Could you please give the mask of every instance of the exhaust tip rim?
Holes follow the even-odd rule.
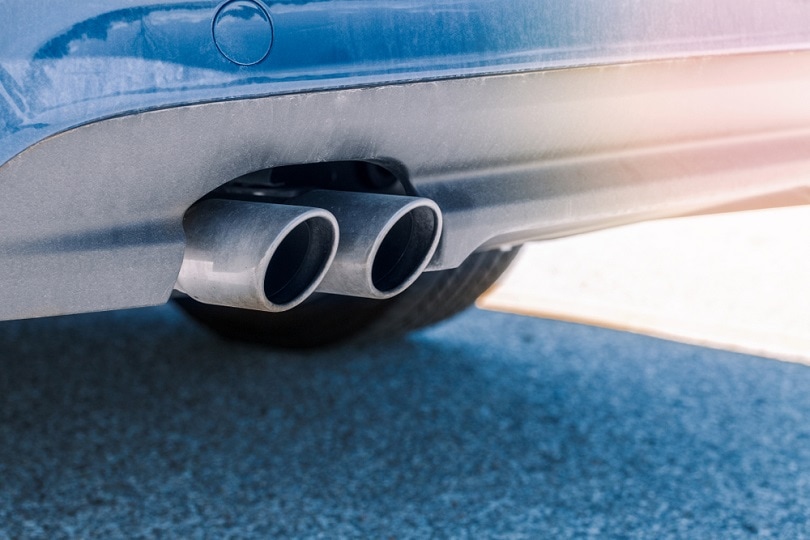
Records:
[[[366,277],[371,290],[375,291],[375,297],[381,299],[393,297],[405,290],[419,277],[430,262],[438,246],[441,236],[443,223],[441,210],[435,202],[429,199],[418,198],[401,207],[390,217],[386,225],[382,228],[370,250],[371,263]],[[406,244],[400,251],[393,263],[385,264],[385,259],[392,258],[389,245],[394,239],[393,235],[402,234],[405,229],[411,229]],[[410,221],[410,228],[403,225]],[[382,264],[389,268],[379,268]]]
[[[339,242],[339,229],[337,221],[331,213],[322,209],[312,208],[287,224],[268,247],[257,268],[256,277],[257,289],[263,292],[260,298],[264,311],[279,312],[289,310],[306,300],[317,288],[327,273],[336,255]],[[293,254],[297,261],[279,261],[278,258]],[[299,244],[305,233],[307,237],[303,250]]]

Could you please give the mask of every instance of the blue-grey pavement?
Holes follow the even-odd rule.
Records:
[[[810,538],[810,368],[584,326],[471,310],[440,326],[385,345],[350,346],[312,354],[278,352],[224,342],[189,322],[172,305],[157,308],[0,324],[0,538],[582,538]]]

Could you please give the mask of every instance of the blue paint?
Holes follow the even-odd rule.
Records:
[[[649,1],[623,0],[289,0],[267,4],[266,14],[234,24],[235,12],[215,24],[215,18],[222,5],[219,1],[133,0],[82,2],[31,0],[4,0],[0,25],[0,165],[41,139],[66,129],[108,117],[146,110],[201,102],[336,88],[684,56],[779,49],[807,49],[810,42],[810,3],[791,0],[710,0]],[[219,50],[211,33],[217,27]],[[266,30],[272,18],[272,35]],[[235,8],[253,2],[237,2]]]
[[[270,18],[263,7],[255,2],[247,0],[232,0],[221,7],[215,18],[213,28],[213,37],[219,51],[229,60],[238,65],[249,66],[257,64],[265,59],[270,51],[273,41],[273,30]]]

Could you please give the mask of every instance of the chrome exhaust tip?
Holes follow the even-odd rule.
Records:
[[[338,244],[338,225],[333,215],[324,209],[256,202],[210,199],[195,204],[185,215],[183,224],[187,241],[184,258],[175,288],[196,300],[204,303],[272,312],[281,312],[295,307],[312,294],[321,282],[335,257]]]
[[[378,299],[390,298],[405,290],[421,275],[437,248],[442,228],[442,220],[440,208],[430,199],[404,196],[317,190],[293,199],[293,203],[326,209],[335,216],[339,225],[341,237],[336,257],[316,291],[328,293]]]

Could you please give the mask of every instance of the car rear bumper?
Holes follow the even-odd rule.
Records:
[[[285,165],[324,161],[363,160],[384,164],[399,175],[418,194],[435,200],[444,212],[444,235],[431,269],[453,268],[472,252],[535,239],[556,237],[641,220],[734,208],[810,203],[810,56],[807,52],[736,55],[545,71],[305,93],[192,105],[127,115],[80,126],[32,145],[0,168],[0,217],[2,224],[0,271],[0,320],[158,304],[169,299],[183,256],[182,217],[189,206],[216,187],[251,171]]]

